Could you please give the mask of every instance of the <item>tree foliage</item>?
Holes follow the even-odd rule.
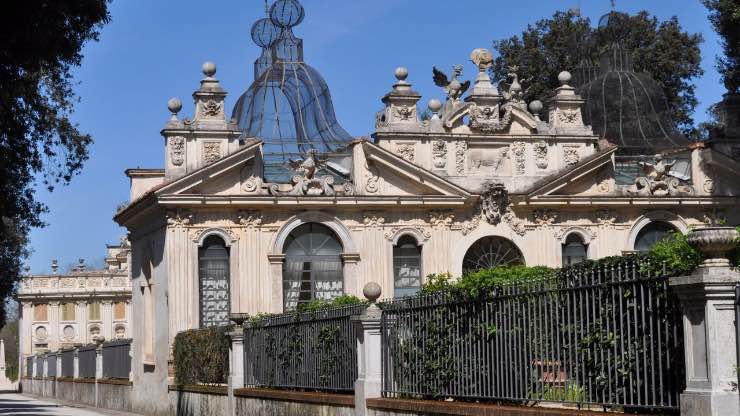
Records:
[[[704,0],[703,2],[710,12],[710,20],[715,29],[722,39],[721,43],[725,57],[717,57],[717,68],[722,77],[723,82],[728,91],[734,93],[740,93],[740,0]]]
[[[496,80],[504,78],[510,66],[516,65],[521,78],[531,78],[530,88],[525,97],[527,101],[535,99],[546,101],[559,85],[557,74],[563,70],[573,70],[581,64],[596,65],[602,52],[613,42],[614,35],[606,30],[592,27],[590,19],[581,17],[571,12],[558,11],[551,18],[540,20],[528,26],[521,34],[493,42],[493,47],[499,54],[493,64],[492,73]],[[703,74],[700,64],[701,59],[699,45],[703,40],[701,34],[691,34],[683,31],[676,17],[662,22],[644,10],[633,16],[615,14],[623,45],[632,52],[634,71],[647,73],[663,87],[672,118],[684,134],[693,135],[694,131],[692,113],[698,103],[692,79]]]
[[[28,255],[27,236],[31,228],[44,226],[41,216],[47,209],[35,196],[34,185],[38,178],[50,191],[58,184],[67,184],[81,168],[88,155],[88,146],[93,141],[89,135],[81,133],[70,117],[77,99],[73,91],[72,69],[80,64],[82,59],[81,49],[85,43],[98,39],[100,27],[109,21],[108,0],[45,1],[41,0],[27,0],[20,2],[8,2],[0,15],[0,161],[0,235],[0,300],[12,294],[19,275],[22,260]],[[1,324],[5,316],[0,316]]]

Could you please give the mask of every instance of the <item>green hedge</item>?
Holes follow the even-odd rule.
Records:
[[[229,326],[201,329],[194,329],[181,332],[176,335],[173,348],[175,371],[175,381],[178,386],[197,384],[226,384],[229,371],[229,359],[230,339],[227,334],[233,327]]]
[[[506,284],[524,284],[528,282],[557,277],[560,273],[576,272],[580,270],[591,270],[600,266],[608,266],[632,260],[640,264],[640,271],[646,274],[676,276],[689,274],[704,261],[703,255],[688,244],[686,235],[676,232],[655,244],[648,253],[636,253],[619,256],[606,257],[596,260],[587,260],[575,265],[564,268],[556,269],[542,266],[499,266],[489,269],[483,269],[465,274],[458,279],[454,279],[450,273],[444,273],[428,275],[422,288],[422,293],[446,292],[452,295],[475,298],[489,293],[496,288]],[[732,266],[737,267],[740,260],[740,247],[728,254]]]

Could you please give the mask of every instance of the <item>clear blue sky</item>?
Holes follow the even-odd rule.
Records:
[[[51,208],[44,219],[50,225],[31,234],[32,255],[29,264],[33,273],[49,272],[49,260],[56,257],[63,268],[81,258],[98,264],[104,255],[104,243],[114,243],[125,232],[111,220],[117,205],[128,199],[129,183],[123,172],[128,168],[159,168],[163,166],[163,140],[159,133],[169,115],[165,104],[170,97],[179,96],[185,104],[181,116],[192,115],[191,93],[199,86],[201,63],[210,59],[218,65],[217,76],[229,93],[227,104],[228,109],[253,80],[252,66],[259,53],[248,33],[253,22],[264,15],[264,0],[219,1],[165,0],[114,0],[111,6],[112,22],[103,29],[99,42],[86,45],[82,66],[75,73],[80,100],[74,118],[83,132],[91,133],[95,140],[82,174],[50,194],[41,188],[36,195]],[[457,63],[465,64],[465,75],[472,78],[475,69],[468,61],[470,50],[479,47],[491,48],[491,41],[519,33],[528,24],[579,4],[583,14],[593,22],[610,9],[608,0],[325,0],[302,0],[307,13],[304,21],[294,32],[304,39],[306,61],[320,71],[329,84],[340,123],[353,135],[369,135],[372,131],[375,113],[381,106],[380,97],[391,88],[395,66],[409,67],[409,80],[423,96],[421,103],[443,94],[431,83],[431,65],[447,69]],[[713,65],[716,55],[722,51],[707,19],[707,13],[699,0],[619,0],[616,8],[631,13],[645,9],[665,20],[676,14],[684,29],[704,35],[702,49],[704,76],[696,81],[700,105],[694,117],[703,121],[706,107],[722,98],[723,89]]]

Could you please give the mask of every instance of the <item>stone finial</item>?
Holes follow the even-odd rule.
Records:
[[[85,262],[84,258],[80,258],[79,260],[78,258],[78,266],[77,266],[79,271],[84,271],[86,268]]]
[[[489,68],[490,68],[493,62],[493,57],[492,53],[488,50],[484,48],[477,48],[472,51],[470,57],[471,62],[475,64],[478,68],[479,72],[485,72]]]
[[[58,263],[57,259],[52,259],[51,262],[51,266],[52,274],[57,274],[58,272]]]
[[[543,103],[538,100],[534,100],[530,102],[529,107],[530,112],[534,115],[536,120],[540,120],[539,115],[543,108]]]
[[[558,78],[559,82],[564,86],[567,86],[569,81],[573,78],[572,77],[571,73],[567,71],[563,71],[559,73]]]
[[[216,64],[211,61],[207,61],[203,63],[202,67],[202,71],[205,76],[209,78],[212,78],[216,73],[217,67],[216,69]]]
[[[375,282],[368,282],[363,288],[363,294],[371,303],[375,303],[380,296],[382,292],[380,285]]]
[[[408,76],[408,69],[404,67],[399,67],[395,69],[394,74],[397,80],[400,81],[405,81]]]
[[[433,98],[429,100],[428,104],[428,108],[432,114],[432,118],[438,118],[438,114],[442,107],[442,105],[441,101],[435,98]]]
[[[176,115],[181,111],[182,107],[182,103],[180,99],[176,97],[172,97],[174,98],[169,99],[167,103],[167,107],[170,112],[171,112],[172,116],[172,117],[176,118]]]

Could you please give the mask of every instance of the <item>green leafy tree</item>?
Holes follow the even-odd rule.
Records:
[[[721,37],[721,44],[723,48],[724,57],[717,57],[717,68],[728,91],[732,93],[740,93],[740,0],[704,0],[703,2],[710,12],[710,20],[716,31]]]
[[[100,28],[110,20],[107,0],[46,1],[40,0],[6,2],[0,15],[0,161],[0,273],[0,300],[13,295],[23,259],[28,255],[27,236],[31,228],[44,226],[41,216],[48,209],[36,199],[34,184],[37,179],[51,191],[57,184],[66,184],[79,172],[88,156],[88,147],[92,140],[90,136],[80,132],[70,117],[77,99],[73,91],[72,68],[81,64],[83,44],[98,39]],[[5,319],[4,313],[0,318],[0,325]]]
[[[492,73],[495,79],[504,78],[510,66],[517,65],[520,78],[531,78],[529,90],[525,96],[525,100],[539,99],[545,101],[559,85],[557,74],[563,70],[572,70],[582,64],[596,64],[601,53],[612,43],[615,35],[605,28],[600,29],[592,27],[590,20],[569,12],[558,11],[551,18],[540,20],[528,26],[521,34],[505,39],[494,41],[493,46],[499,55],[494,62]],[[703,74],[700,64],[701,59],[699,45],[703,40],[701,34],[691,34],[683,31],[676,17],[662,22],[644,10],[632,16],[614,13],[613,17],[617,20],[612,27],[618,27],[623,45],[632,51],[634,71],[647,73],[663,87],[672,117],[683,134],[695,135],[692,114],[698,102],[692,79]]]

